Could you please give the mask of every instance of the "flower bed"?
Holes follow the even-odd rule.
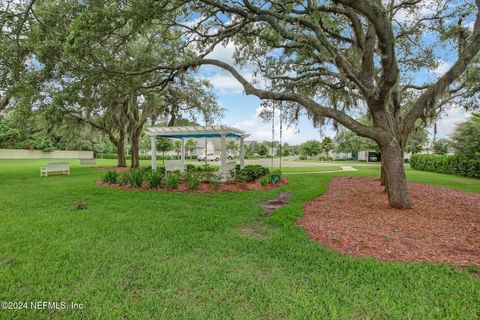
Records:
[[[165,173],[161,171],[152,172],[149,168],[136,169],[120,172],[116,170],[106,171],[101,181],[97,181],[97,185],[105,186],[117,189],[132,190],[157,190],[175,192],[195,192],[199,193],[214,192],[233,192],[255,190],[267,190],[279,186],[284,185],[288,183],[287,179],[281,176],[279,172],[270,173],[268,169],[258,166],[248,166],[243,169],[237,168],[230,173],[231,181],[222,181],[223,176],[218,173],[207,168],[188,168],[186,173],[173,172]]]
[[[145,183],[140,187],[134,187],[127,185],[112,184],[106,183],[100,180],[95,183],[101,186],[117,189],[126,190],[146,190],[153,191],[176,192],[208,193],[217,192],[237,192],[257,190],[267,190],[288,184],[288,180],[285,178],[283,176],[279,184],[274,184],[262,185],[259,180],[247,183],[243,182],[219,182],[219,187],[213,190],[208,182],[201,182],[198,188],[193,190],[188,189],[187,185],[185,181],[180,181],[178,188],[174,189],[161,187],[160,188],[150,187]]]

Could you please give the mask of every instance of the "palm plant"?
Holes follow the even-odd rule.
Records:
[[[196,141],[192,139],[188,139],[185,145],[187,152],[188,150],[189,156],[192,156],[192,152],[197,148],[197,141]]]

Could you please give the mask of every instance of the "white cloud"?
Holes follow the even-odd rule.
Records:
[[[446,138],[453,133],[453,130],[458,123],[466,120],[470,117],[472,113],[464,110],[460,108],[454,108],[442,115],[442,118],[437,121],[437,138]],[[432,137],[433,135],[433,126],[428,131]]]
[[[220,44],[216,46],[215,47],[212,52],[207,55],[206,58],[219,60],[229,64],[234,64],[234,58],[233,56],[235,52],[235,46],[233,42],[228,42],[225,46],[221,44]]]
[[[205,70],[208,70],[208,73],[204,75],[204,78],[210,81],[219,94],[225,95],[226,94],[240,94],[244,92],[244,87],[229,73],[216,67],[214,68],[205,68]],[[252,81],[253,77],[253,73],[248,70],[239,69],[242,76],[248,81]]]
[[[215,74],[206,78],[211,82],[215,89],[220,91],[221,95],[222,94],[242,93],[244,89],[242,85],[232,76],[229,74],[219,73],[215,73]]]
[[[450,110],[443,115],[441,119],[437,121],[437,137],[448,137],[453,131],[456,125],[460,122],[464,121],[471,116],[471,112],[465,111],[459,108],[454,109]],[[433,134],[433,128],[429,131]]]
[[[420,3],[420,5],[416,7],[415,6],[415,10],[407,10],[403,8],[397,11],[395,15],[395,19],[399,22],[403,24],[404,23],[414,23],[421,18],[430,16],[437,12],[437,8],[441,5],[438,0],[425,0]],[[386,0],[383,5],[388,5]]]

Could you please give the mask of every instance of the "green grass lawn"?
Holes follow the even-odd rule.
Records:
[[[333,162],[335,165],[340,164],[350,165],[355,164],[361,164],[380,165],[380,163],[378,162],[370,162],[354,160],[335,160],[329,161],[313,159],[303,159],[305,160],[299,159],[292,159],[292,161],[298,162],[302,162],[321,163],[326,163]]]
[[[293,172],[314,172],[333,171],[337,171],[341,170],[340,166],[318,166],[316,167],[284,167],[282,168],[282,172],[286,173]]]
[[[0,319],[249,319],[478,319],[480,315],[480,281],[465,271],[446,265],[382,262],[372,258],[353,258],[335,253],[309,240],[305,232],[294,223],[303,215],[303,202],[314,198],[326,190],[328,182],[335,174],[290,175],[290,185],[263,192],[195,194],[116,190],[94,185],[104,172],[72,163],[72,176],[39,177],[39,168],[45,161],[1,161],[0,166],[0,301],[60,301],[82,303],[82,310],[0,310]],[[411,180],[476,192],[480,192],[480,180],[469,179],[408,170],[408,176]],[[280,191],[292,191],[291,202],[264,220],[259,218],[264,200],[275,198]],[[246,235],[239,232],[239,228],[260,221],[263,227],[255,234]],[[358,167],[359,171],[347,174],[377,177],[379,169]],[[88,207],[85,211],[73,209],[79,201],[84,201]],[[115,162],[103,160],[100,164],[111,165]]]

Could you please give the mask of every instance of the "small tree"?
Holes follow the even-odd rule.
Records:
[[[228,151],[233,154],[236,155],[236,153],[238,149],[238,147],[236,143],[234,142],[236,141],[229,141],[226,146],[227,151]]]
[[[157,151],[158,149],[161,153],[162,152],[163,159],[165,159],[165,153],[172,150],[173,148],[173,146],[172,141],[167,138],[160,137],[157,141]]]
[[[437,140],[432,143],[432,150],[434,154],[441,155],[446,155],[448,152],[449,147],[450,143],[448,140],[448,139],[443,138],[438,140]]]
[[[191,155],[192,157],[192,152],[197,149],[197,141],[196,141],[192,139],[188,139],[185,146],[187,151],[188,151],[190,157]]]
[[[181,149],[181,142],[179,140],[175,140],[174,145],[174,149],[177,155],[177,159],[178,158],[180,157]]]
[[[261,156],[266,156],[268,153],[268,149],[266,145],[264,144],[259,144],[258,147],[258,149],[257,153]]]
[[[315,140],[311,140],[304,143],[300,146],[300,155],[306,157],[312,157],[316,156],[321,153],[322,149],[321,143]]]
[[[330,137],[326,137],[322,140],[321,145],[321,147],[324,152],[328,155],[329,152],[334,149],[334,145],[333,141]]]
[[[469,157],[480,157],[480,114],[474,114],[469,119],[465,121],[458,124],[457,125],[451,137],[452,141],[452,145],[455,150],[456,154]]]

